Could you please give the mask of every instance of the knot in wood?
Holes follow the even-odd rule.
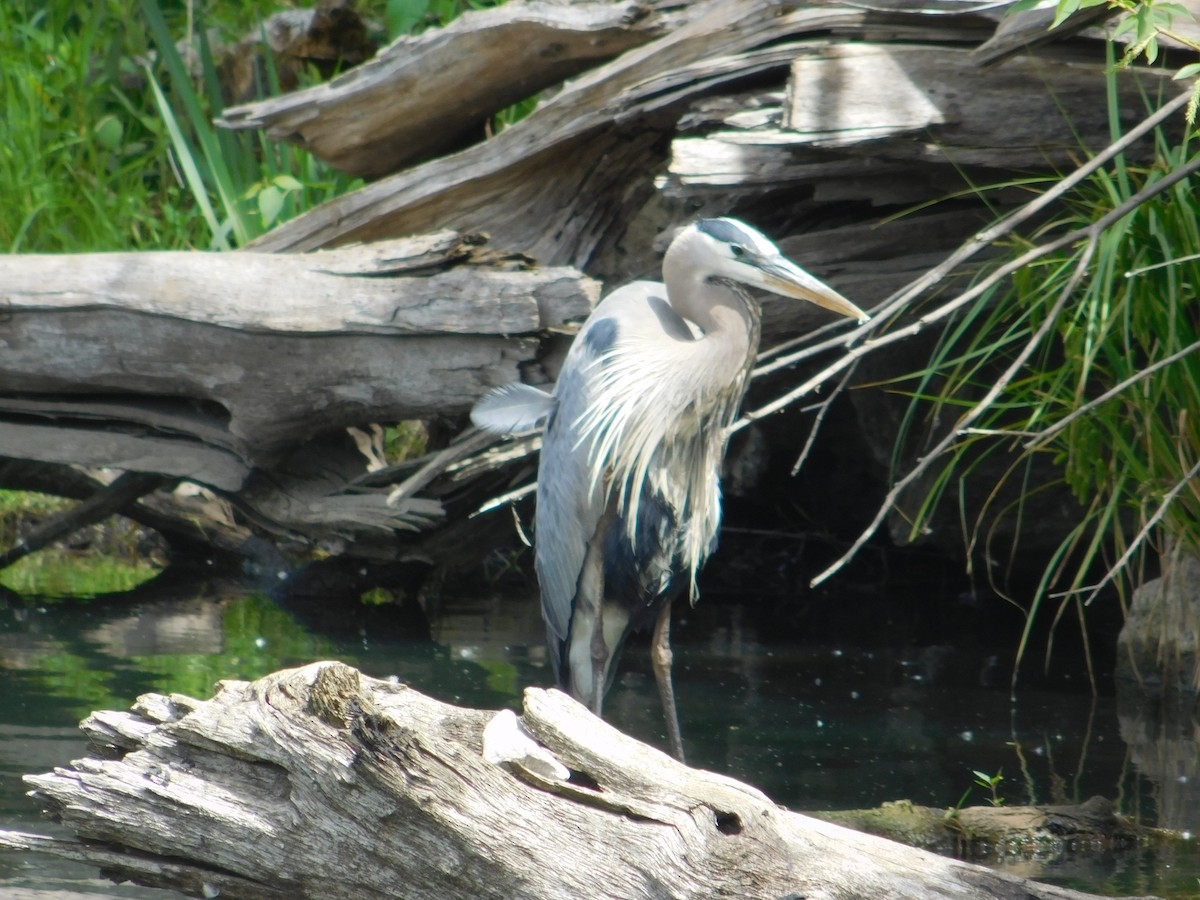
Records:
[[[360,672],[341,663],[332,663],[319,670],[310,689],[307,707],[309,713],[332,727],[346,728],[355,712],[370,703],[362,694]]]

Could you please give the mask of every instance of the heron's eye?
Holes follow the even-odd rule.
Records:
[[[731,250],[734,256],[740,258],[744,256],[746,252],[745,248],[738,245],[731,245]]]

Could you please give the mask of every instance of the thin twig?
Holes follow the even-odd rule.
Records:
[[[537,487],[537,481],[528,484],[491,499],[470,514],[467,518],[472,518],[508,503],[517,501],[534,492]]]
[[[91,496],[64,512],[44,522],[10,549],[0,554],[0,571],[55,541],[89,525],[105,520],[146,495],[175,480],[167,476],[155,473],[125,472],[108,485],[99,489]]]
[[[817,586],[842,568],[874,534],[903,491],[920,477],[931,464],[944,453],[959,436],[960,430],[979,418],[999,396],[1017,374],[1045,337],[1055,326],[1059,315],[1085,273],[1092,257],[1101,228],[1095,228],[1070,280],[1064,288],[1054,306],[1033,336],[996,383],[985,395],[983,399],[963,415],[956,426],[949,430],[927,455],[892,487],[873,520],[844,554],[811,581],[811,586]]]
[[[851,366],[845,372],[834,389],[826,399],[817,405],[818,411],[804,445],[791,470],[790,475],[796,476],[812,449],[825,417],[833,402],[845,387],[852,376],[856,366]]]
[[[1200,475],[1200,460],[1167,493],[1156,510],[1143,526],[1123,554],[1098,583],[1090,587],[1083,587],[1070,591],[1059,592],[1052,596],[1059,597],[1088,592],[1088,596],[1083,602],[1084,606],[1090,605],[1102,589],[1113,580],[1129,561],[1137,550],[1148,538],[1151,531],[1165,516],[1176,497]]]
[[[431,459],[389,493],[387,501],[389,506],[393,506],[413,496],[443,473],[453,464],[485,448],[496,439],[494,435],[483,431],[466,432],[461,439],[433,455]]]
[[[1112,399],[1130,387],[1160,370],[1184,358],[1200,349],[1200,340],[1150,365],[1134,374],[1041,431],[1033,432],[1011,432],[1011,434],[1031,437],[1024,447],[1028,450],[1037,449],[1044,446],[1050,439],[1079,418],[1089,413],[1094,409]]]

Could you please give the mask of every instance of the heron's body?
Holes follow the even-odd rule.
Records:
[[[560,684],[598,713],[628,633],[658,622],[656,669],[665,704],[671,704],[667,631],[670,602],[684,590],[695,601],[697,573],[715,545],[721,514],[719,473],[729,431],[746,390],[759,343],[759,305],[741,285],[747,283],[810,300],[863,319],[862,311],[784,259],[762,235],[734,219],[713,219],[691,225],[670,245],[663,263],[664,283],[639,281],[617,289],[596,307],[572,345],[551,398],[531,388],[500,389],[504,401],[484,400],[473,415],[479,425],[501,431],[528,424],[544,414],[546,421],[539,468],[536,534],[536,565],[551,656]]]
[[[721,514],[719,472],[730,424],[742,399],[759,337],[758,305],[744,292],[713,283],[706,289],[727,294],[723,313],[707,324],[730,332],[719,353],[708,352],[712,331],[699,334],[668,304],[663,284],[641,281],[618,289],[599,305],[578,336],[564,364],[556,392],[556,405],[546,425],[539,474],[536,562],[549,644],[561,685],[593,708],[600,707],[595,685],[607,686],[626,635],[653,622],[663,605],[685,588],[695,597],[695,576],[715,543]],[[600,609],[608,653],[600,660],[593,651],[596,610]],[[647,380],[687,386],[666,398],[647,388]]]

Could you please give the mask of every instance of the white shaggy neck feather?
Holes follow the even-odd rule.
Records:
[[[669,303],[704,332],[699,339],[667,341],[635,333],[622,335],[594,367],[595,395],[578,423],[581,447],[589,445],[595,491],[602,476],[606,481],[602,489],[616,492],[631,544],[635,546],[638,511],[643,489],[647,486],[668,503],[679,527],[677,554],[689,572],[691,600],[696,600],[696,576],[713,544],[720,520],[719,472],[730,426],[742,399],[759,339],[758,304],[728,283],[703,279],[690,272],[683,279],[692,283],[681,292],[670,268],[664,263]],[[682,309],[675,297],[688,297]]]

